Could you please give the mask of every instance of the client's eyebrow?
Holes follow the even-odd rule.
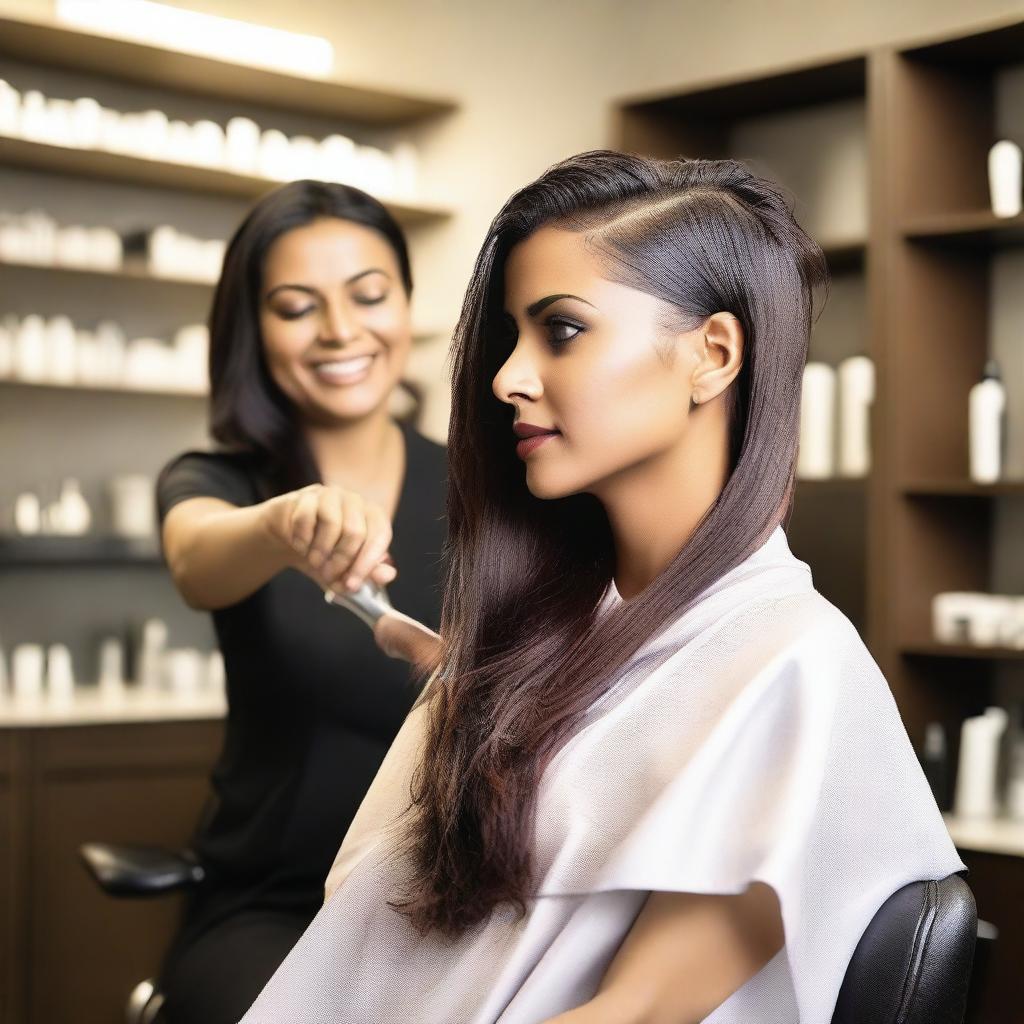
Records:
[[[583,303],[594,308],[593,304],[578,296],[567,293],[550,295],[538,300],[527,307],[527,314],[532,318],[541,312],[547,307],[557,301],[564,298],[573,299]]]

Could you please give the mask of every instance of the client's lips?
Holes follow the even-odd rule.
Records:
[[[516,446],[516,451],[519,457],[524,459],[551,438],[559,436],[560,432],[556,430],[526,423],[518,422],[513,425],[513,430],[519,440]]]
[[[551,428],[546,428],[527,423],[518,422],[513,425],[513,430],[517,437],[522,438],[526,438],[544,434],[554,434],[559,432]]]

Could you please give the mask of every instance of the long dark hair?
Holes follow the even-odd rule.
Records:
[[[417,927],[455,937],[483,920],[503,902],[523,913],[534,883],[531,852],[539,781],[548,762],[633,653],[694,603],[709,586],[753,553],[791,510],[802,378],[818,286],[828,284],[823,251],[799,228],[781,191],[734,160],[656,160],[596,150],[560,162],[510,198],[490,227],[475,266],[453,342],[453,409],[449,434],[448,561],[442,627],[442,670],[426,693],[428,724],[423,760],[416,772],[406,835],[411,871],[408,891],[394,903]],[[667,301],[691,330],[720,310],[738,317],[746,343],[730,419],[732,471],[720,495],[668,568],[638,596],[597,621],[596,612],[612,577],[615,553],[604,507],[590,494],[542,501],[531,496],[511,441],[512,410],[494,397],[490,381],[513,347],[503,323],[503,271],[510,249],[547,223],[583,233],[607,264],[609,278]]]
[[[294,406],[271,378],[260,339],[259,310],[265,259],[272,242],[288,231],[327,217],[358,223],[379,232],[394,250],[407,296],[412,296],[412,278],[407,245],[401,229],[389,211],[376,199],[354,187],[302,179],[285,185],[260,199],[239,226],[228,245],[222,272],[214,294],[210,317],[210,435],[229,449],[255,454],[273,491],[282,492],[320,481],[319,471],[301,432]]]

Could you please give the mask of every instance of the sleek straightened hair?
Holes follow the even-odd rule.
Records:
[[[797,451],[801,386],[818,288],[829,281],[823,252],[798,225],[780,189],[735,160],[656,160],[609,151],[591,151],[558,163],[510,198],[493,221],[476,261],[452,345],[453,401],[449,436],[448,545],[442,626],[442,665],[423,696],[429,721],[422,760],[414,774],[411,805],[402,824],[409,862],[408,889],[392,904],[421,930],[454,937],[483,922],[502,903],[523,914],[534,891],[532,852],[539,780],[546,766],[631,655],[696,602],[706,589],[753,553],[791,513]],[[492,394],[492,378],[514,348],[504,312],[504,269],[510,250],[546,224],[577,232],[607,266],[607,277],[665,301],[683,330],[697,329],[714,313],[731,312],[741,324],[745,343],[742,367],[730,390],[731,473],[723,490],[667,569],[637,596],[605,616],[596,614],[612,578],[615,554],[607,516],[597,498],[584,494],[539,501],[526,488],[524,466],[514,452],[511,408]]]
[[[260,331],[260,302],[266,256],[274,241],[287,232],[327,217],[355,223],[377,231],[394,250],[406,295],[412,294],[412,278],[407,245],[401,229],[389,211],[375,198],[351,186],[302,179],[285,185],[260,199],[238,227],[227,247],[222,273],[215,290],[209,321],[210,337],[209,369],[211,389],[210,434],[228,449],[255,454],[273,491],[279,493],[320,481],[319,471],[302,433],[295,406],[273,380],[267,366]]]

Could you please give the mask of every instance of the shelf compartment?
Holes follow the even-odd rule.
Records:
[[[1024,245],[1024,215],[1008,218],[998,217],[989,210],[957,211],[917,218],[904,225],[903,232],[905,239],[915,243],[966,247],[984,250],[994,250]]]
[[[44,21],[0,17],[0,54],[30,62],[117,78],[125,81],[188,93],[375,125],[396,125],[435,117],[455,111],[456,105],[451,99],[388,90],[368,85],[295,75],[190,54],[64,27]]]
[[[909,482],[901,488],[906,496],[916,498],[970,498],[981,499],[997,497],[1017,497],[1024,496],[1024,481],[1001,481],[991,484],[981,484],[968,480],[958,479],[942,480],[938,479],[926,480],[922,479]]]
[[[0,136],[0,163],[61,174],[247,199],[255,199],[280,186],[283,182],[216,169],[161,161],[97,150],[89,150],[58,146]],[[381,200],[400,223],[406,227],[442,221],[452,216],[450,210],[438,206]]]
[[[7,567],[62,567],[76,565],[135,565],[162,566],[162,559],[156,540],[130,539],[113,536],[7,536],[0,536],[0,565]]]

